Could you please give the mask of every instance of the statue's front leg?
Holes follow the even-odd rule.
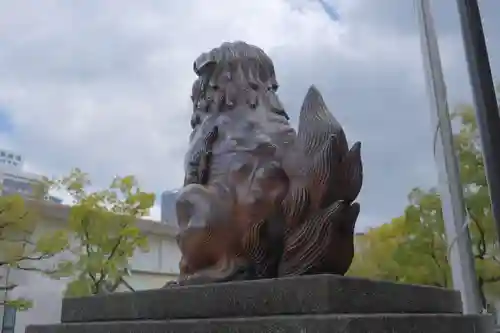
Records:
[[[215,231],[208,229],[191,230],[187,232],[179,238],[179,243],[183,256],[180,263],[180,276],[178,284],[183,285],[201,284],[251,279],[253,277],[251,266],[246,258],[242,256],[238,240],[233,233],[233,238],[227,237],[227,230]]]
[[[181,251],[182,257],[179,267],[181,274],[178,284],[195,284],[236,280],[250,277],[250,265],[247,259],[243,256],[242,243],[243,236],[231,219],[233,207],[233,200],[230,191],[223,187],[204,186],[197,184],[190,184],[183,189],[178,198],[176,207],[180,232],[178,236],[178,244]]]

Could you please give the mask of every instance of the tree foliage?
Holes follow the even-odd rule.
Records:
[[[73,250],[76,260],[61,262],[60,269],[74,279],[67,285],[66,296],[80,296],[96,294],[115,290],[128,272],[129,260],[137,249],[148,251],[147,239],[141,232],[137,224],[138,219],[147,215],[155,200],[155,194],[143,192],[133,176],[121,177],[116,177],[107,189],[96,191],[87,190],[91,185],[88,175],[76,169],[68,177],[52,182],[53,185],[68,192],[74,201],[70,209],[69,224],[69,230],[74,235],[77,246]]]
[[[25,200],[21,195],[6,195],[0,196],[0,268],[3,272],[0,275],[0,280],[5,282],[0,287],[0,292],[11,291],[16,287],[15,282],[9,281],[8,276],[9,270],[27,270],[50,274],[54,273],[53,269],[41,268],[39,263],[67,249],[68,243],[67,236],[64,231],[59,231],[35,236],[36,225],[39,221],[41,217],[38,213],[34,201]],[[0,304],[8,304],[20,310],[24,310],[32,306],[32,302],[28,299],[10,299]]]
[[[449,249],[445,233],[440,196],[436,189],[425,190],[415,187],[408,196],[409,203],[402,216],[394,219],[389,223],[372,229],[357,239],[357,253],[349,274],[353,275],[397,281],[447,287],[451,287],[451,275],[448,260]],[[478,280],[482,296],[483,306],[487,305],[486,295],[500,294],[500,256],[492,214],[477,125],[472,107],[464,105],[458,108],[453,116],[459,125],[459,131],[453,136],[459,161],[470,234],[472,242]]]

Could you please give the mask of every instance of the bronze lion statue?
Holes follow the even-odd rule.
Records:
[[[307,93],[300,112],[298,130],[292,128],[287,114],[277,95],[278,85],[272,60],[259,48],[242,42],[226,43],[198,57],[194,63],[194,70],[198,77],[193,85],[190,145],[185,157],[185,180],[176,203],[176,209],[179,227],[178,243],[182,256],[178,284],[194,284],[324,273],[345,275],[352,261],[354,226],[360,210],[359,204],[355,202],[362,185],[362,166],[359,141],[349,148],[343,128],[328,110],[319,91],[312,85]]]

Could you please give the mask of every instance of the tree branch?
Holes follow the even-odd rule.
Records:
[[[84,216],[82,220],[82,225],[83,233],[84,237],[80,237],[80,241],[85,244],[85,248],[87,253],[87,256],[90,256],[92,252],[93,253],[92,249],[90,245],[90,237],[88,229],[88,216]],[[89,270],[88,270],[87,274],[92,281],[93,283],[94,294],[98,294],[97,283],[97,279],[95,275]]]
[[[46,274],[54,274],[58,272],[58,270],[56,269],[44,269],[33,267],[25,267],[18,265],[17,265],[13,267],[20,270],[29,271],[40,272]]]
[[[120,279],[121,281],[130,291],[135,292],[135,290],[122,276]]]
[[[478,284],[480,295],[480,297],[483,308],[484,310],[487,306],[487,302],[486,297],[484,291],[484,284],[487,282],[480,276],[478,276]]]
[[[14,219],[16,219],[15,223],[14,221],[3,223],[5,224],[0,225],[0,231],[5,229],[9,227],[9,226],[13,226],[17,224],[20,221],[25,219],[29,214],[28,210],[27,212],[26,210],[24,213]],[[10,209],[10,208],[5,207],[0,209],[0,216]]]
[[[107,258],[106,263],[110,261],[115,255],[122,241],[123,237],[121,236],[120,236],[111,251]],[[98,291],[102,282],[104,281],[107,275],[108,274],[105,274],[104,270],[102,267],[100,276],[96,283],[96,290]]]
[[[14,265],[14,263],[25,261],[39,261],[45,259],[47,259],[54,256],[54,254],[40,254],[42,255],[32,257],[30,256],[22,256],[17,258],[13,258],[15,259],[11,261],[0,261],[0,266],[9,265]]]
[[[446,287],[447,285],[448,278],[446,270],[444,269],[443,268],[439,262],[436,255],[434,251],[435,245],[434,235],[432,235],[431,240],[431,251],[429,254],[434,262],[438,269],[441,273],[443,281],[443,286]]]
[[[486,245],[486,241],[485,232],[479,220],[468,206],[466,204],[466,209],[470,217],[476,226],[477,226],[479,234],[479,240],[476,245],[477,252],[479,252],[474,256],[479,259],[484,260],[486,253],[487,248]]]

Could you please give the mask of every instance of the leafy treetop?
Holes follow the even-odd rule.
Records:
[[[52,185],[67,191],[73,199],[69,219],[69,228],[75,238],[77,246],[73,251],[77,260],[61,262],[60,270],[67,275],[74,276],[74,280],[69,284],[66,292],[67,296],[81,296],[113,291],[123,282],[123,278],[128,272],[130,259],[137,249],[148,251],[147,239],[140,230],[137,224],[138,219],[147,215],[155,200],[155,194],[145,192],[140,188],[136,179],[132,176],[116,177],[107,189],[92,192],[88,190],[91,185],[88,175],[76,168],[69,176],[52,182]]]
[[[435,188],[426,190],[414,188],[408,196],[409,203],[402,216],[394,219],[389,223],[372,229],[357,239],[357,252],[349,274],[395,281],[451,287],[451,276],[448,261],[448,245],[445,234],[440,195]],[[454,119],[459,122],[460,129],[454,136],[455,146],[460,165],[460,173],[469,223],[469,230],[473,246],[477,273],[483,304],[487,306],[487,295],[500,295],[500,256],[492,214],[477,125],[472,107],[462,104],[454,114]]]
[[[63,230],[47,233],[40,235],[35,232],[36,227],[41,218],[34,200],[27,200],[18,194],[13,195],[4,195],[0,196],[0,265],[6,275],[8,269],[37,271],[43,273],[54,273],[53,269],[42,268],[40,263],[67,249],[68,245],[67,235]],[[15,307],[19,310],[24,310],[32,307],[32,302],[28,299],[19,299],[10,299],[0,304],[7,304]],[[3,276],[4,285],[0,285],[0,291],[11,291],[16,287],[15,282],[7,281],[7,276]]]

